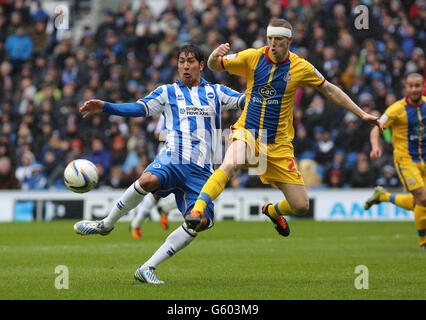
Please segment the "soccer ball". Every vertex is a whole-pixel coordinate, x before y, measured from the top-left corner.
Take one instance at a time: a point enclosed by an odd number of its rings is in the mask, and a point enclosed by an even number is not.
[[[91,162],[87,160],[83,159],[78,159],[70,162],[66,168],[64,172],[64,183],[67,188],[72,191],[78,193],[85,193],[93,189],[97,185],[98,179],[98,175],[96,166]]]

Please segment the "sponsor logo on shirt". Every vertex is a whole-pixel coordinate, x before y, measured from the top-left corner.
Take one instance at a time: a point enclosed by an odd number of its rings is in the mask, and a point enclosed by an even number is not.
[[[185,114],[188,116],[215,116],[216,113],[215,110],[212,110],[209,108],[198,107],[191,105],[189,106],[188,106],[180,108],[180,114],[184,115]]]
[[[258,92],[260,95],[266,99],[271,98],[271,97],[276,95],[276,91],[273,87],[269,85],[264,85],[266,86],[259,87]]]
[[[233,53],[235,54],[231,54],[224,56],[225,61],[226,60],[231,60],[237,58],[238,54],[239,53]]]
[[[251,96],[251,101],[258,104],[263,104],[265,101],[265,104],[270,105],[278,105],[280,104],[280,100],[276,99],[270,99],[270,98],[275,96],[276,94],[276,89],[269,85],[265,85],[263,86],[258,88],[258,93],[265,99],[261,99],[255,96]]]

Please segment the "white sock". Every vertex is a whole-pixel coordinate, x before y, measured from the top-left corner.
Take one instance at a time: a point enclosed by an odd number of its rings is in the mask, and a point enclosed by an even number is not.
[[[109,228],[113,226],[119,219],[137,206],[141,202],[143,198],[147,193],[145,190],[143,190],[137,179],[124,193],[120,199],[116,203],[111,210],[107,217],[103,219],[105,228]]]
[[[168,236],[166,240],[150,259],[143,264],[141,268],[150,267],[155,267],[169,258],[188,245],[196,236],[196,232],[187,228],[186,228],[185,224],[175,230]]]
[[[149,214],[158,201],[157,201],[152,193],[148,193],[143,199],[141,203],[137,207],[137,212],[131,223],[131,228],[139,228],[141,225],[143,221]]]

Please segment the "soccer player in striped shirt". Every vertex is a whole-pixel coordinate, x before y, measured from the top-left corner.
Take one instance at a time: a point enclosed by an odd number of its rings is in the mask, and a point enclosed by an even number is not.
[[[259,49],[249,49],[233,54],[228,54],[230,47],[229,43],[221,44],[211,54],[208,61],[208,67],[214,71],[221,72],[225,71],[243,77],[247,80],[246,105],[239,119],[233,126],[231,135],[233,140],[227,150],[222,165],[213,174],[203,188],[191,214],[186,217],[186,222],[194,228],[203,228],[206,222],[204,215],[205,210],[220,194],[229,180],[239,168],[244,167],[248,164],[256,165],[256,156],[258,160],[257,168],[261,181],[282,191],[286,199],[274,204],[266,204],[261,211],[271,219],[280,235],[289,236],[289,225],[282,215],[301,215],[309,210],[309,201],[303,179],[296,165],[293,151],[292,140],[294,136],[293,119],[293,105],[298,87],[313,87],[336,104],[355,114],[368,123],[379,125],[377,117],[367,113],[360,108],[338,87],[330,83],[308,62],[288,50],[292,39],[292,25],[284,19],[272,19],[267,28],[267,39],[268,45]]]
[[[178,51],[178,70],[179,78],[175,83],[163,85],[135,103],[114,104],[98,100],[87,100],[80,109],[84,117],[101,112],[128,117],[147,117],[162,113],[165,118],[166,136],[165,146],[157,157],[146,169],[139,179],[130,186],[116,203],[106,218],[101,221],[90,221],[84,220],[76,223],[73,229],[79,234],[109,234],[118,220],[132,209],[136,207],[147,193],[151,192],[163,197],[173,193],[175,197],[177,206],[183,216],[189,214],[202,187],[214,170],[213,164],[220,163],[222,155],[221,122],[221,110],[244,108],[245,95],[219,84],[210,84],[200,76],[204,66],[204,57],[202,51],[194,45],[185,45]],[[205,211],[206,224],[196,231],[188,227],[185,223],[171,233],[161,247],[155,252],[153,256],[137,269],[134,278],[139,281],[158,284],[163,282],[156,278],[155,267],[188,245],[196,236],[199,231],[205,230],[213,226],[213,204],[209,204]]]
[[[397,101],[387,108],[383,115],[379,119],[384,128],[392,127],[392,143],[394,150],[394,164],[397,172],[407,194],[392,194],[388,192],[381,187],[376,187],[373,194],[366,202],[364,207],[367,211],[372,205],[382,202],[390,202],[404,209],[414,211],[415,223],[419,239],[419,245],[422,250],[426,250],[426,190],[425,186],[426,176],[426,97],[421,95],[424,90],[424,78],[421,74],[413,73],[408,75],[406,79],[405,90],[406,96],[402,99]],[[372,148],[369,157],[373,160],[380,158],[382,154],[382,149],[379,142],[380,132],[374,127],[370,134],[370,140]]]

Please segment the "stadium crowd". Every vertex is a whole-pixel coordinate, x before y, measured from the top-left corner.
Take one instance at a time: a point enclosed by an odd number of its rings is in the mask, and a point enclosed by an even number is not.
[[[333,1],[325,0],[211,0],[185,1],[181,8],[171,0],[160,14],[155,14],[144,0],[135,9],[130,2],[122,2],[117,11],[106,11],[102,23],[94,30],[87,26],[78,42],[72,36],[73,18],[68,32],[56,29],[53,16],[48,14],[40,4],[30,6],[32,1],[18,0],[14,1],[2,0],[0,4],[0,189],[14,189],[35,190],[64,188],[61,177],[66,164],[73,159],[85,158],[97,164],[100,178],[98,188],[125,188],[140,175],[156,154],[159,142],[155,137],[156,118],[137,118],[129,119],[101,114],[82,119],[78,109],[86,99],[96,98],[116,102],[133,102],[144,96],[159,85],[176,80],[176,49],[187,41],[199,45],[208,56],[219,43],[230,42],[233,53],[250,47],[257,48],[265,45],[265,23],[272,17],[280,17],[292,22],[295,36],[290,50],[309,61],[329,80],[343,89],[360,106],[369,112],[380,114],[393,102],[403,97],[404,76],[414,71],[426,75],[426,62],[423,47],[426,40],[426,1],[372,0]],[[352,115],[333,105],[312,88],[299,88],[294,108],[295,154],[307,186],[313,188],[360,188],[381,185],[388,188],[400,186],[394,169],[389,131],[384,131],[385,156],[373,163],[368,157],[370,127]],[[242,78],[212,72],[206,68],[202,74],[208,81],[219,82],[242,92],[246,89]],[[228,183],[231,188],[264,187],[257,176],[241,171]],[[360,4],[368,7],[368,29],[356,28],[355,21],[359,13],[356,9]],[[240,114],[228,111],[222,114],[223,128],[229,128]]]

